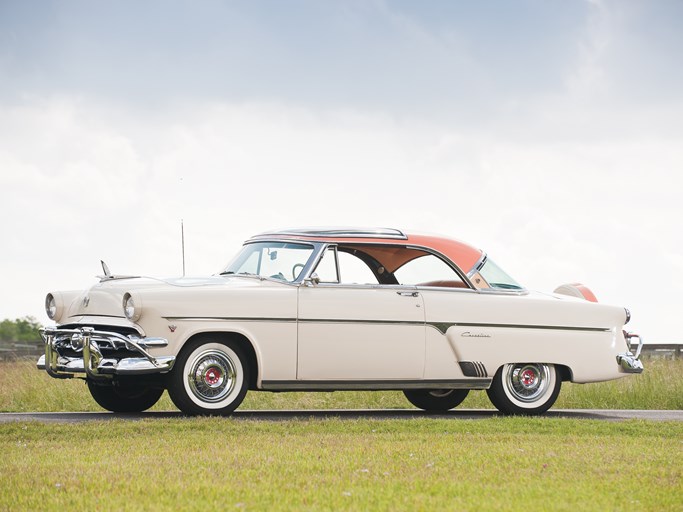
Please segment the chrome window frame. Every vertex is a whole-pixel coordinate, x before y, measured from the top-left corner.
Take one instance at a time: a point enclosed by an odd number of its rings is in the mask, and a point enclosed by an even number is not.
[[[338,285],[342,284],[341,281],[341,272],[339,264],[337,244],[327,244],[321,254],[315,266],[311,270],[311,274],[315,273],[318,267],[323,260],[328,251],[332,250],[334,254],[334,262],[336,273],[337,282],[325,281],[321,280],[318,284],[322,285],[323,284]]]
[[[320,283],[316,286],[324,285],[335,286],[343,286],[355,288],[380,288],[385,289],[389,288],[438,290],[459,291],[478,291],[478,290],[463,271],[458,266],[442,253],[433,249],[426,247],[412,244],[382,243],[363,242],[353,243],[352,245],[364,246],[371,247],[375,246],[386,247],[399,247],[428,253],[440,259],[453,270],[465,284],[468,288],[432,287],[419,287],[418,285],[400,284],[345,284],[341,282],[341,270],[339,266],[337,253],[339,244],[333,243],[317,242],[322,244],[323,248],[318,255],[316,263],[312,267],[311,274],[313,273],[328,246],[334,246],[339,279],[340,283]],[[307,274],[301,280],[302,282],[311,275]],[[305,268],[300,277],[307,269]]]
[[[390,228],[370,228],[364,229],[340,227],[321,227],[317,228],[293,228],[277,231],[261,233],[252,238],[262,238],[289,236],[302,236],[316,238],[364,238],[400,240],[408,240],[407,235],[398,229]]]
[[[529,290],[524,286],[520,284],[520,289],[505,289],[493,287],[486,281],[490,288],[475,288],[476,291],[488,294],[515,295],[525,295],[529,294]],[[468,273],[468,277],[472,277],[482,269],[488,259],[488,254],[482,251],[482,255],[472,268]]]
[[[329,247],[334,247],[339,283],[319,283],[314,286],[335,287],[341,287],[357,289],[387,289],[448,292],[455,293],[471,292],[489,294],[513,296],[529,295],[529,290],[525,288],[518,290],[505,290],[494,288],[478,288],[472,283],[470,276],[477,272],[484,264],[488,256],[485,252],[467,274],[461,268],[442,253],[428,247],[413,244],[361,242],[353,242],[352,245],[372,247],[397,247],[421,251],[432,255],[440,259],[455,271],[468,288],[462,288],[393,284],[353,284],[341,282],[341,272],[338,259],[338,242],[327,242],[323,240],[309,240],[297,238],[289,238],[283,233],[276,233],[282,236],[268,237],[265,233],[246,241],[243,246],[250,244],[267,242],[282,243],[291,243],[312,246],[314,250],[296,280],[289,282],[261,276],[236,275],[240,277],[255,278],[292,286],[301,286],[314,272]],[[300,236],[293,232],[290,236]],[[355,234],[352,238],[358,238]],[[237,276],[230,273],[232,277]]]
[[[311,268],[316,268],[312,264],[313,261],[319,261],[324,244],[314,241],[296,239],[278,238],[270,238],[258,239],[252,238],[244,243],[242,247],[253,244],[266,242],[296,244],[309,246],[313,248],[312,252],[296,280],[289,281],[272,278],[268,276],[239,274],[217,274],[221,277],[234,277],[258,279],[262,281],[268,281],[291,286],[299,286],[311,272]]]

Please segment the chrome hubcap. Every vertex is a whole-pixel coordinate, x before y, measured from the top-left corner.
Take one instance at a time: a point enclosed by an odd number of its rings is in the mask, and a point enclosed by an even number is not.
[[[506,379],[506,385],[509,391],[515,399],[524,402],[534,402],[544,395],[550,384],[550,378],[548,366],[541,364],[520,364],[516,365],[510,365],[507,370]]]
[[[520,381],[523,386],[528,389],[533,387],[537,384],[538,380],[538,374],[534,370],[527,368],[520,372]]]
[[[204,380],[205,384],[212,388],[218,386],[222,383],[223,379],[222,368],[210,367],[204,375]]]
[[[235,386],[236,375],[236,371],[234,363],[227,355],[220,351],[214,350],[209,350],[198,355],[193,361],[187,376],[190,387],[194,395],[204,402],[217,402],[223,399],[231,393]]]

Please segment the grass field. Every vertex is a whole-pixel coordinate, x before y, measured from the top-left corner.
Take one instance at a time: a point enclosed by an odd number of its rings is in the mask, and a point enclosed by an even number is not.
[[[683,360],[652,360],[645,362],[646,370],[642,375],[634,375],[615,381],[583,385],[564,383],[555,408],[616,409],[683,409]],[[0,412],[94,411],[101,410],[91,398],[83,381],[79,379],[61,380],[51,378],[44,372],[37,370],[33,361],[24,360],[10,363],[0,363]],[[304,409],[375,408],[412,408],[401,392],[284,393],[249,392],[240,409]],[[471,392],[460,408],[492,408],[484,391]],[[166,394],[153,410],[175,410],[174,406]]]
[[[589,420],[501,418],[456,421],[425,418],[412,420],[345,420],[337,419],[266,422],[220,418],[178,419],[51,424],[21,423],[0,425],[1,477],[0,509],[5,510],[337,510],[600,510],[680,510],[683,505],[682,471],[683,427],[680,423],[630,421],[616,424]]]
[[[63,510],[336,510],[572,510],[683,510],[683,424],[678,422],[606,421],[546,418],[489,418],[478,420],[424,418],[384,420],[335,418],[333,413],[325,419],[306,418],[283,421],[262,421],[227,418],[192,418],[97,421],[74,424],[43,424],[28,422],[0,424],[0,510],[58,509]],[[645,374],[607,383],[581,386],[565,384],[557,407],[682,409],[683,361],[648,361]],[[34,369],[32,360],[0,364],[0,411],[78,411],[99,410],[81,380],[55,380]],[[249,393],[242,409],[406,408],[408,403],[399,392],[330,393]],[[461,407],[490,407],[484,392],[472,393]],[[166,395],[154,409],[174,409]]]

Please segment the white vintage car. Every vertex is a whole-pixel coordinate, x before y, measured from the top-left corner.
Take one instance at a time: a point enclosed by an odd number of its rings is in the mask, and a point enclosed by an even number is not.
[[[639,358],[642,339],[623,330],[631,314],[622,307],[598,304],[590,290],[580,285],[563,285],[552,294],[532,292],[517,283],[480,250],[454,239],[407,234],[395,229],[299,229],[260,234],[250,239],[221,273],[205,278],[158,279],[112,275],[105,266],[101,281],[86,291],[49,293],[46,298],[47,314],[58,326],[44,329],[45,352],[37,366],[56,378],[83,377],[96,403],[111,411],[142,411],[154,405],[166,388],[178,409],[189,414],[228,414],[238,407],[248,391],[402,390],[412,404],[426,410],[449,410],[462,402],[470,390],[485,390],[494,406],[506,414],[540,414],[549,409],[558,397],[562,381],[582,383],[611,380],[644,370]],[[631,338],[639,341],[634,354],[631,350]]]

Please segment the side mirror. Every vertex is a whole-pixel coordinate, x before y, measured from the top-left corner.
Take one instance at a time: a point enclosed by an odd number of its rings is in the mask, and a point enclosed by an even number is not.
[[[320,282],[320,278],[317,273],[313,272],[309,277],[305,278],[303,282],[306,286],[310,286],[319,284]]]

